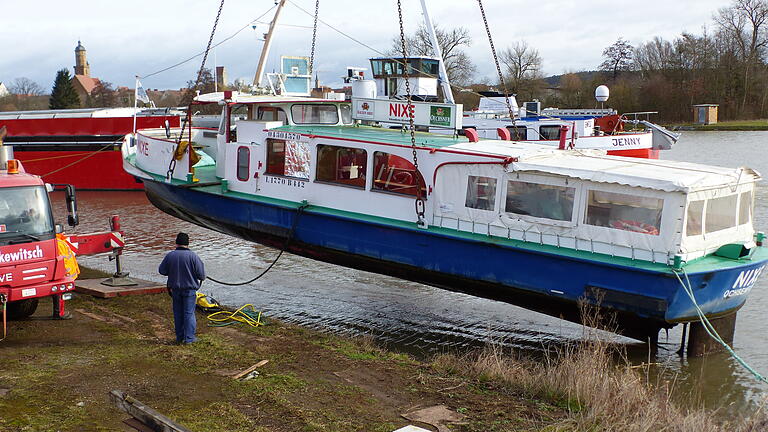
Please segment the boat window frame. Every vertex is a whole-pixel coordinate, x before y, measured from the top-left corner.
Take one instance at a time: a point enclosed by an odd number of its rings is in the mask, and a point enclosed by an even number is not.
[[[704,234],[705,222],[705,211],[707,199],[703,198],[699,199],[690,200],[686,202],[685,211],[685,226],[683,231],[683,235],[688,238],[695,237],[699,237]],[[701,207],[699,214],[700,224],[698,228],[698,233],[693,234],[689,234],[690,219],[689,217],[691,209],[691,204],[702,202]]]
[[[539,140],[555,141],[560,139],[560,132],[561,124],[554,125],[550,124],[543,124],[538,126],[538,130]],[[557,136],[554,138],[550,138],[543,130],[544,128],[553,130],[557,129]]]
[[[415,174],[416,172],[417,184],[419,179],[422,181],[421,187],[422,191],[421,197],[425,202],[427,199],[427,192],[426,181],[421,173],[407,157],[401,156],[396,154],[383,151],[373,151],[372,155],[371,172],[371,182],[370,191],[372,192],[389,194],[412,199],[418,196],[417,189],[412,193],[401,192],[376,188],[377,173],[375,172],[376,168],[375,166],[377,154],[391,155],[402,159],[413,167]]]
[[[663,238],[668,228],[666,223],[664,223],[665,211],[668,196],[663,193],[659,193],[651,189],[639,188],[644,192],[641,194],[633,194],[632,190],[628,190],[624,188],[602,188],[597,184],[588,184],[583,189],[583,202],[581,205],[582,211],[580,222],[585,226],[617,232],[622,232],[646,236],[650,236],[650,238]],[[659,233],[646,233],[632,230],[624,229],[609,225],[600,225],[587,222],[590,205],[590,192],[600,192],[620,195],[624,195],[637,198],[644,198],[660,200],[661,204],[659,211],[658,226],[652,225]]]
[[[311,103],[308,102],[304,103],[299,103],[291,104],[290,109],[290,113],[291,123],[297,125],[338,125],[341,120],[340,115],[339,109],[337,104],[321,103]],[[309,106],[328,107],[332,107],[336,117],[336,120],[333,122],[300,122],[296,120],[296,116],[294,112],[294,108],[302,106]]]
[[[739,210],[737,220],[737,226],[741,226],[750,224],[754,217],[754,208],[755,198],[754,189],[750,189],[739,192],[738,205]],[[749,194],[749,203],[746,209],[748,214],[746,221],[742,222],[742,211],[745,209],[742,202],[745,194]]]
[[[498,196],[500,188],[499,185],[499,179],[496,177],[481,175],[468,174],[465,179],[467,179],[463,204],[465,209],[477,210],[491,212],[497,212]],[[481,178],[489,179],[493,181],[493,186],[485,185],[493,188],[493,193],[485,195],[490,197],[491,204],[490,208],[477,207],[468,205],[468,201],[470,197],[470,193],[473,177],[480,179]],[[480,199],[477,197],[476,201]],[[477,183],[475,183],[476,187]]]
[[[532,174],[514,172],[510,172],[504,178],[501,194],[501,203],[503,203],[499,210],[501,217],[510,220],[522,220],[546,225],[568,227],[575,227],[578,223],[579,216],[581,212],[582,202],[581,197],[583,188],[580,182],[570,178],[550,175]],[[523,215],[506,211],[507,196],[509,191],[509,181],[529,183],[573,189],[573,200],[570,219],[562,220],[541,217],[530,215]]]
[[[314,179],[312,180],[314,183],[345,187],[365,191],[367,188],[369,175],[368,171],[370,167],[368,149],[360,147],[353,147],[328,144],[322,144],[318,143],[315,147],[315,159]],[[320,153],[322,148],[330,148],[341,149],[362,151],[364,163],[363,169],[358,171],[359,175],[358,178],[362,177],[362,185],[360,186],[353,184],[344,183],[338,181],[339,179],[334,180],[318,179],[318,177],[324,168],[321,164],[321,157]],[[334,171],[338,171],[338,167],[334,167]],[[338,159],[338,152],[334,158]]]
[[[237,147],[236,164],[236,178],[240,181],[246,182],[250,180],[250,147],[243,145]],[[241,156],[243,152],[245,149],[245,165],[242,164],[242,160]],[[241,171],[244,167],[245,171],[245,176],[241,178]]]
[[[528,140],[527,136],[528,132],[528,127],[524,125],[519,125],[515,126],[507,126],[508,131],[510,132],[511,140],[514,141],[524,141]],[[525,132],[525,136],[521,138],[516,138],[516,136],[520,133],[521,129]]]
[[[719,196],[710,197],[706,199],[706,204],[704,210],[704,217],[703,234],[710,236],[733,229],[736,229],[739,225],[739,213],[738,215],[740,193],[730,193]],[[732,208],[737,211],[733,211],[733,220],[731,225],[710,231],[709,226],[710,208],[710,204],[716,200],[732,199],[735,198],[734,204]]]

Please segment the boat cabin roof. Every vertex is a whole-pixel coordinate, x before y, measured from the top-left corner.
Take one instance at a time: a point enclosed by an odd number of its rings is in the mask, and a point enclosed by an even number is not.
[[[683,162],[610,156],[599,150],[559,150],[553,147],[536,144],[496,140],[485,140],[477,142],[468,142],[466,137],[415,132],[417,146],[511,160],[511,170],[535,172],[604,183],[613,183],[672,192],[691,192],[754,182],[761,178],[759,173],[749,168],[727,168]],[[321,138],[329,138],[364,143],[410,146],[410,135],[399,130],[362,126],[309,126],[285,126],[275,129]]]
[[[525,144],[491,139],[474,143],[465,142],[451,146],[452,149],[493,154],[501,154],[515,158],[511,168],[516,171],[531,171],[605,183],[614,183],[638,187],[642,187],[671,192],[691,192],[754,182],[762,178],[757,171],[746,167],[728,168],[684,162],[633,158],[629,157],[609,156],[599,151],[591,150],[557,150],[550,147],[544,151],[539,144]]]
[[[345,102],[344,101],[329,99],[307,97],[264,95],[255,95],[235,92],[233,90],[231,98],[227,102],[231,103],[256,104],[294,103],[314,103],[318,102],[335,103]],[[215,103],[225,100],[225,92],[215,92],[198,95],[194,98],[195,102],[204,104]]]

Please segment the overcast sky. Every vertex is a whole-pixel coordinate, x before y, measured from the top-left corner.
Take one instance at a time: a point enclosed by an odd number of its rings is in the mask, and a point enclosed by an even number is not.
[[[79,39],[86,48],[92,75],[113,84],[133,87],[134,75],[145,76],[204,51],[219,4],[219,0],[139,0],[125,1],[103,0],[38,0],[22,1],[0,0],[4,17],[0,32],[0,81],[9,84],[17,77],[28,77],[49,91],[58,69],[74,67],[74,50]],[[523,40],[540,51],[545,75],[598,68],[604,48],[622,36],[634,45],[659,35],[670,40],[684,31],[701,33],[703,26],[712,27],[712,13],[729,4],[729,0],[647,0],[635,3],[597,0],[573,1],[483,0],[497,50]],[[226,0],[214,42],[220,41],[247,27],[211,53],[207,66],[226,65],[229,81],[242,77],[252,79],[262,44],[260,39],[267,28],[265,23],[253,30],[248,24],[274,6],[274,0]],[[386,52],[398,30],[396,2],[381,0],[321,0],[320,19],[374,49]],[[474,40],[468,52],[478,67],[476,78],[495,78],[495,69],[476,0],[426,0],[432,20],[442,27],[465,26]],[[319,25],[315,68],[324,84],[336,86],[348,66],[368,66],[367,58],[377,55],[374,51],[346,38],[327,26]],[[309,55],[311,34],[312,18],[295,5],[314,11],[313,0],[289,0],[280,21],[287,26],[279,28],[267,68],[277,68],[279,55]],[[202,59],[198,57],[184,65],[143,80],[145,88],[180,88],[195,75]],[[403,0],[405,27],[412,32],[423,19],[419,1]],[[270,11],[261,21],[266,23],[273,17]]]

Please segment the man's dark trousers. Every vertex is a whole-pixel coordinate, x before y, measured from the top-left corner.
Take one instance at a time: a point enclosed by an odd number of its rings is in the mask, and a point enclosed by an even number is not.
[[[174,322],[177,343],[191,343],[196,341],[196,318],[195,314],[196,294],[196,289],[173,289],[171,292],[173,306]]]

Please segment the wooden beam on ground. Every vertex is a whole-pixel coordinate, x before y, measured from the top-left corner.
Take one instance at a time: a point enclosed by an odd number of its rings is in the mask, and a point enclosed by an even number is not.
[[[255,364],[243,371],[234,376],[233,375],[233,379],[237,380],[245,376],[260,367],[263,366],[269,362],[269,360],[261,360],[261,361]]]
[[[118,390],[114,390],[110,392],[110,398],[117,408],[127,413],[151,430],[157,432],[191,432],[190,430],[176,423],[170,419],[132,397]]]

